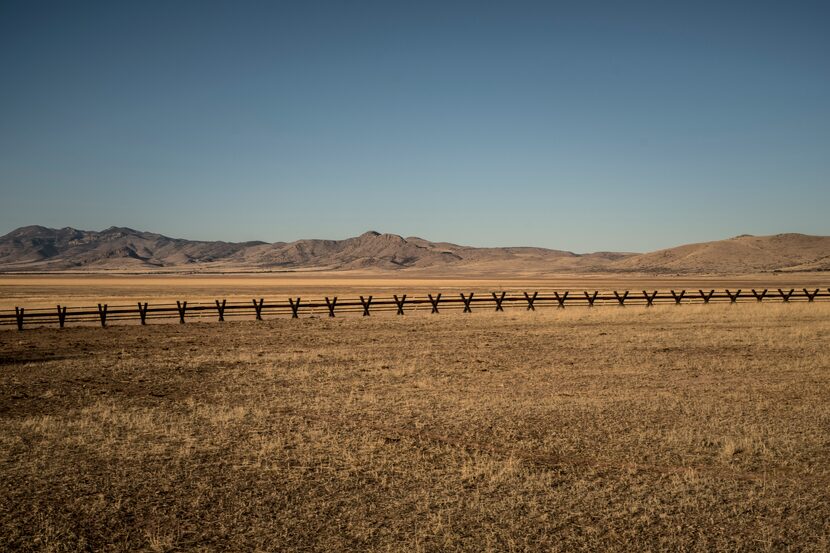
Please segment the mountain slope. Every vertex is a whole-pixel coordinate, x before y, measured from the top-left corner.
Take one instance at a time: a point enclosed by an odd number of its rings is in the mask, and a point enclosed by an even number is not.
[[[752,272],[830,270],[830,237],[787,234],[768,236],[742,236],[726,240],[686,245],[644,254],[601,252],[585,254],[531,247],[477,248],[371,231],[346,240],[300,240],[288,243],[245,242],[239,243],[184,240],[122,227],[112,227],[101,232],[28,226],[20,228],[0,238],[0,271],[120,270],[125,271],[192,270],[398,270],[403,269],[462,272],[467,275],[480,274],[582,272],[699,273],[735,274]]]
[[[416,238],[407,239],[391,234],[382,234],[372,231],[344,240],[301,240],[289,243],[246,242],[240,243],[191,241],[120,227],[112,227],[101,232],[31,226],[20,228],[0,238],[0,271],[98,270],[154,270],[178,268],[222,270],[305,269],[381,269],[428,268],[477,264],[483,262],[520,266],[526,263],[534,267],[556,268],[557,262],[580,258],[575,254],[539,248],[473,248],[444,243],[434,243]]]
[[[610,268],[616,270],[643,272],[718,273],[736,273],[782,271],[830,270],[830,237],[790,233],[767,236],[754,236],[744,235],[725,240],[685,245],[626,258],[613,263]]]
[[[262,243],[258,242],[243,243],[209,242],[174,239],[158,234],[138,231],[121,227],[112,227],[101,232],[83,231],[71,228],[53,229],[37,226],[21,227],[0,239],[0,267],[6,269],[10,267],[30,268],[34,270],[66,269],[123,268],[148,269],[190,264],[210,263]]]

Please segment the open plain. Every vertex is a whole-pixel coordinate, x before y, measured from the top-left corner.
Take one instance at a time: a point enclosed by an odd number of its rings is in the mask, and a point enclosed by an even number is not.
[[[4,549],[57,551],[116,550],[448,551],[595,550],[788,550],[827,551],[830,539],[830,302],[787,304],[698,305],[491,312],[290,319],[136,326],[49,328],[0,332],[0,527]]]
[[[194,274],[59,274],[0,274],[0,310],[13,310],[16,305],[31,308],[51,308],[58,304],[72,306],[94,306],[98,303],[133,305],[137,302],[168,303],[182,300],[211,303],[216,299],[249,301],[253,298],[280,299],[299,296],[320,299],[326,296],[339,296],[409,294],[474,292],[487,295],[492,291],[532,291],[571,290],[579,293],[583,290],[651,290],[686,289],[690,291],[729,288],[736,290],[788,288],[828,289],[830,281],[826,272],[772,273],[721,275],[592,274],[537,275],[516,273],[506,276],[459,276],[452,272],[382,271],[315,271],[311,272]]]

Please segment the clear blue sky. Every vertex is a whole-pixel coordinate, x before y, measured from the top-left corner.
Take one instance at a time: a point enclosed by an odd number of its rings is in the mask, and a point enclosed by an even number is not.
[[[826,2],[412,2],[56,2],[0,1],[0,235],[25,224],[94,229],[122,225],[186,238],[271,241],[304,238],[344,238],[369,229],[474,245],[534,245],[578,251],[611,250],[639,251],[736,235],[790,232],[830,234],[830,3]]]

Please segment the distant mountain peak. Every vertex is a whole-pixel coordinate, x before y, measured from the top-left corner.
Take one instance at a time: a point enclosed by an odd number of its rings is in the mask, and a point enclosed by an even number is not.
[[[529,247],[497,248],[477,248],[369,230],[356,237],[340,240],[300,240],[289,243],[194,241],[124,227],[112,226],[102,231],[85,231],[69,227],[55,229],[35,225],[19,228],[0,238],[0,271],[111,270],[175,270],[180,267],[189,270],[334,270],[338,269],[385,270],[416,269],[491,275],[501,273],[549,274],[575,272],[701,273],[741,273],[775,271],[830,271],[830,238],[792,233],[764,236],[741,235],[727,240],[685,245],[644,254],[609,252],[578,254],[564,251]]]
[[[142,233],[134,229],[127,227],[111,226],[101,232],[104,233],[118,232],[136,234]]]

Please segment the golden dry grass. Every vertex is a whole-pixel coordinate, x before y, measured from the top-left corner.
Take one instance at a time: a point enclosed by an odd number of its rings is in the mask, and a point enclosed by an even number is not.
[[[576,309],[330,319],[315,318],[138,327],[46,329],[0,332],[0,532],[6,549],[58,551],[94,550],[477,551],[667,550],[827,551],[830,539],[830,303]]]
[[[830,285],[826,273],[776,274],[772,273],[736,276],[662,276],[611,274],[567,275],[544,277],[513,276],[496,278],[483,276],[477,278],[405,272],[396,273],[328,272],[302,273],[187,275],[116,275],[110,274],[68,275],[63,274],[23,275],[0,275],[0,310],[8,310],[18,306],[29,308],[46,307],[51,308],[58,304],[72,306],[94,306],[98,303],[135,305],[138,301],[156,303],[173,303],[177,300],[208,302],[224,298],[249,302],[253,297],[284,301],[288,297],[298,296],[321,299],[325,296],[385,295],[398,294],[454,293],[473,291],[487,294],[495,290],[621,290],[716,289],[785,288],[820,288],[825,291]]]

